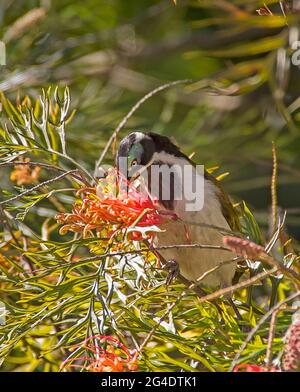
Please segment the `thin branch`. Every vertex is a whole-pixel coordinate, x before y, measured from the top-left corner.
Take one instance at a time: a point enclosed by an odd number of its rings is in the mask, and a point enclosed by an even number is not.
[[[230,249],[223,246],[211,245],[199,244],[196,243],[192,244],[181,244],[160,246],[154,247],[150,247],[143,249],[123,251],[113,252],[108,252],[101,255],[97,255],[86,258],[75,262],[71,262],[60,264],[57,266],[49,267],[45,269],[39,269],[35,272],[49,271],[59,269],[66,267],[70,267],[74,268],[85,264],[91,262],[97,261],[107,257],[111,257],[122,256],[129,254],[141,254],[145,252],[155,252],[161,250],[173,249],[188,248],[208,249],[215,250],[221,250],[231,252]],[[56,261],[54,260],[48,260],[51,261]]]
[[[275,338],[276,325],[276,321],[278,312],[285,306],[283,304],[282,308],[276,310],[272,315],[269,331],[268,342],[266,356],[266,365],[267,371],[270,371],[272,364],[273,355],[272,351],[274,336]]]
[[[153,327],[139,347],[138,352],[141,353],[144,348],[150,340],[158,328],[165,319],[167,317],[168,317],[171,312],[174,308],[188,293],[188,291],[193,290],[198,286],[201,281],[205,279],[208,275],[214,272],[222,266],[230,263],[236,261],[235,259],[230,259],[232,260],[227,260],[223,261],[218,265],[212,268],[201,275],[196,281],[197,282],[190,283],[186,289],[182,291],[182,293],[178,296],[176,300],[172,305],[168,304],[168,308],[164,314],[162,315],[157,324]],[[203,297],[200,296],[200,302]]]
[[[108,257],[122,256],[128,254],[140,254],[146,252],[156,252],[162,250],[174,249],[191,248],[221,250],[232,252],[229,248],[222,246],[201,244],[195,243],[193,244],[183,244],[169,245],[154,247],[149,247],[144,249],[113,252],[109,253],[109,252],[99,255],[92,256],[76,262],[61,264],[57,266],[47,268],[46,271],[54,270],[66,267],[71,267],[72,269],[85,264]],[[238,289],[247,287],[260,280],[279,270],[286,275],[287,275],[299,286],[299,275],[293,270],[286,267],[280,262],[267,255],[262,255],[262,260],[275,267],[265,272],[263,272],[247,280],[225,288],[201,298],[201,302],[209,301],[218,297],[232,292]],[[242,260],[242,258],[234,258],[235,261]],[[44,270],[36,270],[40,272]]]
[[[269,270],[258,274],[253,277],[248,279],[244,281],[217,291],[200,298],[200,303],[207,301],[211,301],[215,299],[228,294],[232,294],[235,291],[242,288],[245,288],[265,278],[274,273],[278,271],[277,267],[274,268]]]
[[[0,201],[0,205],[3,205],[16,200],[30,193],[35,191],[40,188],[44,186],[46,186],[67,176],[78,171],[76,168],[75,170],[71,170],[64,173],[56,177],[45,181],[29,189],[28,189],[17,195],[1,202]]]
[[[277,174],[278,170],[277,159],[276,147],[274,141],[272,144],[272,149],[273,167],[272,172],[271,187],[272,207],[272,216],[273,222],[272,232],[276,231],[275,230],[276,225],[277,221]]]
[[[257,324],[250,332],[244,342],[239,349],[234,358],[231,364],[229,371],[233,371],[233,370],[237,363],[242,353],[258,330],[271,315],[278,310],[285,304],[299,296],[300,296],[300,290],[299,290],[277,304],[272,308],[261,318]]]
[[[182,84],[190,82],[192,80],[186,79],[184,80],[179,80],[164,84],[151,91],[148,93],[137,102],[131,109],[128,113],[121,121],[116,128],[110,138],[101,154],[100,158],[99,159],[96,163],[95,170],[95,175],[110,147],[116,138],[118,134],[125,125],[129,119],[140,107],[143,103],[156,94],[162,91],[180,84]]]

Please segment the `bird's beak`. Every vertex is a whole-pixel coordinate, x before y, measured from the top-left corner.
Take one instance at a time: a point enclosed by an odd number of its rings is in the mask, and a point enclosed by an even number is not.
[[[128,169],[128,173],[127,177],[129,181],[130,181],[136,178],[140,175],[140,171],[141,167],[140,168],[137,164],[136,166],[133,166]]]
[[[117,168],[120,175],[129,181],[130,181],[138,177],[141,166],[137,165],[132,166],[132,159],[124,157],[119,157],[117,160]]]
[[[136,165],[132,165],[133,162],[136,158],[133,156],[128,156],[127,159],[126,166],[127,166],[124,172],[124,174],[126,170],[126,178],[130,181],[134,180],[136,178],[140,175],[140,172],[143,168],[144,167],[137,164]]]

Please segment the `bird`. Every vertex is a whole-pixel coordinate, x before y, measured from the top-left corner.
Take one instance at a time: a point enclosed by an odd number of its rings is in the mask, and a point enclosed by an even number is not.
[[[169,264],[178,266],[180,274],[191,283],[201,279],[201,285],[216,288],[223,288],[231,285],[236,269],[235,254],[223,248],[222,239],[225,233],[240,230],[240,225],[238,216],[229,197],[217,179],[205,170],[199,172],[198,167],[189,157],[182,152],[180,148],[167,137],[153,132],[143,132],[137,131],[129,134],[121,140],[116,156],[116,165],[120,173],[131,181],[146,173],[148,177],[144,184],[145,189],[150,197],[156,200],[161,211],[171,216],[175,216],[179,219],[170,219],[160,227],[160,231],[156,233],[154,245],[158,247],[171,246],[158,252]],[[181,171],[189,169],[193,180],[198,180],[204,186],[202,208],[193,210],[189,192],[185,193],[183,189],[185,185]],[[154,177],[152,168],[170,168],[171,180],[166,182],[161,175]],[[190,247],[179,247],[183,244],[202,244],[212,246],[212,248]],[[163,191],[171,187],[168,198],[164,197]],[[221,266],[205,276],[207,272],[221,264]],[[222,264],[226,260],[232,260],[232,262]],[[181,199],[175,195],[182,195]]]

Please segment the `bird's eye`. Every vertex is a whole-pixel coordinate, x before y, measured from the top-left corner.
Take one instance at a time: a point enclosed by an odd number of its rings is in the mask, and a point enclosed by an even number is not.
[[[133,166],[137,165],[137,160],[133,160],[131,164],[131,166]]]

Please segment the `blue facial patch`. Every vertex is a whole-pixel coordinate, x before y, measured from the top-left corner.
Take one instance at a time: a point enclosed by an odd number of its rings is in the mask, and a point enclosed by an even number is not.
[[[128,162],[129,166],[135,159],[139,164],[141,161],[141,157],[144,151],[143,146],[139,143],[135,143],[131,148],[128,155]]]

